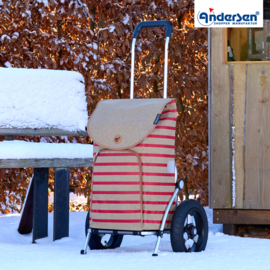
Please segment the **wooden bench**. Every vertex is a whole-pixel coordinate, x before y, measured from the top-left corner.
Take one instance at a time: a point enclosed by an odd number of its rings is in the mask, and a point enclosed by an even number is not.
[[[54,227],[53,241],[69,235],[69,167],[87,167],[92,166],[92,146],[87,144],[73,144],[41,143],[14,141],[14,136],[18,135],[23,136],[87,136],[85,129],[88,117],[83,78],[81,74],[73,71],[66,71],[0,68],[0,79],[1,83],[0,92],[1,105],[0,112],[0,135],[5,136],[5,141],[0,142],[0,168],[34,168],[34,175],[28,188],[27,195],[21,214],[21,218],[18,230],[22,235],[33,231],[33,243],[38,239],[48,236],[48,190],[49,168],[54,168],[55,175],[54,184]]]

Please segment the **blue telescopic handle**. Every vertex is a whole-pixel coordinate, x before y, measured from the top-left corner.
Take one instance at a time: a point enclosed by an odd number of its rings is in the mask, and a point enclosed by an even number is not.
[[[132,37],[137,39],[140,33],[140,32],[143,28],[160,27],[166,27],[165,35],[170,38],[171,36],[172,29],[172,25],[169,21],[165,20],[160,20],[156,21],[145,21],[141,22],[136,26]]]

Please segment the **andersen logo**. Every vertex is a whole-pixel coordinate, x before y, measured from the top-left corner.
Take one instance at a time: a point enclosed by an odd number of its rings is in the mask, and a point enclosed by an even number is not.
[[[209,8],[209,13],[203,12],[198,12],[197,19],[199,23],[203,26],[220,25],[257,25],[257,17],[260,13],[258,11],[254,14],[246,14],[240,15],[239,13],[233,14],[227,14],[221,13],[216,15],[213,8]]]

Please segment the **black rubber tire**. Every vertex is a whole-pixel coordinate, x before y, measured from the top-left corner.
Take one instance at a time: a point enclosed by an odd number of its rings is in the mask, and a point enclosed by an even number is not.
[[[172,219],[170,235],[171,243],[172,248],[174,252],[199,252],[205,250],[208,238],[208,222],[206,214],[204,209],[198,201],[189,199],[182,202],[177,208],[174,214]],[[193,213],[195,218],[196,226],[200,240],[197,244],[194,243],[192,248],[189,251],[186,247],[184,237],[183,237],[185,230],[184,226],[186,218],[189,213]]]
[[[112,234],[106,246],[105,246],[102,244],[100,235],[96,234],[91,234],[89,242],[89,247],[91,250],[110,249],[114,249],[120,247],[123,239],[123,235],[116,235]],[[86,217],[85,226],[85,233],[87,236],[87,232],[89,228],[89,212],[88,212]]]

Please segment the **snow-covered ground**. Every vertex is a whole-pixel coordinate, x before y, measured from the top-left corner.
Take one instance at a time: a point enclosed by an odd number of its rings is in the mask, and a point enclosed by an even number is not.
[[[193,269],[205,270],[252,269],[270,269],[270,258],[269,254],[270,246],[270,241],[266,239],[243,238],[224,235],[222,232],[222,225],[212,225],[211,210],[207,209],[209,221],[209,236],[207,248],[204,252],[187,254],[185,253],[173,253],[170,244],[169,236],[167,235],[162,239],[158,257],[151,256],[155,243],[156,237],[125,236],[121,247],[115,250],[101,251],[88,251],[88,255],[79,255],[85,241],[84,232],[84,225],[86,212],[74,212],[70,213],[70,237],[53,242],[52,239],[53,214],[49,214],[49,237],[37,241],[37,244],[31,244],[31,235],[20,235],[17,231],[20,214],[0,215],[0,269],[7,270],[12,269],[29,270],[33,269],[38,270],[46,269],[47,270],[91,269],[95,270],[116,269],[151,269],[155,270],[174,269],[182,269],[186,270]]]

